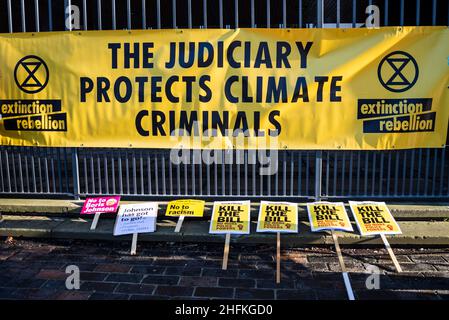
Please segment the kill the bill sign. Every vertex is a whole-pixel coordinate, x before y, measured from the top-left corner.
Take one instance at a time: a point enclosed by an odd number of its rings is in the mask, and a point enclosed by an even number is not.
[[[349,201],[350,207],[359,230],[362,236],[368,235],[391,234],[401,234],[402,232],[399,226],[393,217],[385,202],[361,202]]]
[[[312,203],[308,203],[307,208],[311,229],[314,232],[326,230],[332,230],[353,231],[351,223],[345,209],[344,203],[340,202],[336,203],[330,202],[316,202]]]
[[[213,210],[211,220],[209,233],[214,234],[250,234],[250,201],[223,201],[221,202],[214,202]]]
[[[297,204],[293,203],[285,202],[273,202],[261,201],[260,205],[258,221],[257,228],[257,232],[275,232],[298,233],[298,211]]]

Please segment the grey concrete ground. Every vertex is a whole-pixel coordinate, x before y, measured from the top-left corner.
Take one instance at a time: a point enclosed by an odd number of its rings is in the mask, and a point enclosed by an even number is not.
[[[137,256],[129,256],[130,242],[108,242],[80,240],[23,240],[0,238],[0,299],[347,299],[336,255],[331,246],[282,248],[282,261],[281,265],[282,281],[278,286],[275,282],[275,247],[270,244],[258,245],[237,243],[231,246],[228,271],[221,270],[222,244],[175,243],[169,242],[139,243]],[[434,247],[393,248],[404,271],[400,274],[396,273],[386,251],[381,247],[359,248],[343,248],[344,257],[351,278],[356,299],[449,299],[449,248]],[[67,290],[65,284],[67,276],[65,272],[68,265],[77,265],[81,272],[81,286],[79,290]],[[379,289],[367,290],[366,281],[374,265],[380,270]]]

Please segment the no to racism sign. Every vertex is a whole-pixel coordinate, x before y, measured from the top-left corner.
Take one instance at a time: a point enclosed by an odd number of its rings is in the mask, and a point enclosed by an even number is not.
[[[311,229],[314,233],[315,231],[330,230],[334,230],[353,231],[353,229],[345,208],[344,203],[340,202],[336,203],[328,202],[315,202],[313,203],[308,203],[307,208]]]
[[[179,216],[194,217],[202,217],[204,213],[204,209],[205,201],[201,200],[193,200],[187,199],[185,200],[178,200],[170,201],[167,206],[166,212],[166,216],[179,217]]]
[[[297,204],[288,202],[275,202],[261,201],[259,211],[258,221],[257,228],[257,232],[275,232],[298,233],[298,211]]]
[[[213,234],[250,234],[250,229],[249,225],[250,219],[250,201],[218,201],[214,203],[209,232]]]
[[[390,212],[385,202],[361,202],[349,201],[350,207],[359,230],[361,235],[365,236],[366,235],[395,234],[400,234],[402,233],[399,226]]]

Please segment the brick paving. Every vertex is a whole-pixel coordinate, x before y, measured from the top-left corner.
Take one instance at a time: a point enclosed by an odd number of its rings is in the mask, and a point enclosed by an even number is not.
[[[275,248],[271,245],[231,245],[228,270],[221,270],[223,245],[216,244],[162,243],[143,243],[138,245],[138,256],[129,256],[130,242],[98,242],[62,240],[19,240],[7,241],[0,237],[0,299],[184,299],[347,299],[337,259],[332,247],[283,248],[281,268],[282,280],[280,284],[275,284]],[[357,299],[449,299],[449,248],[393,248],[404,271],[397,275],[385,250],[381,248],[343,248],[343,252],[354,290]],[[81,283],[79,290],[67,290],[65,286],[66,268],[69,264],[79,266]],[[367,290],[365,283],[372,265],[378,267],[380,272],[380,290]]]

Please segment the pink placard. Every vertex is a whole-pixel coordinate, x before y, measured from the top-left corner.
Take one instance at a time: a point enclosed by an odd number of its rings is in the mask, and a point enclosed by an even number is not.
[[[108,213],[116,213],[120,200],[120,196],[113,196],[111,197],[105,197],[87,198],[84,203],[81,213],[82,214]]]

